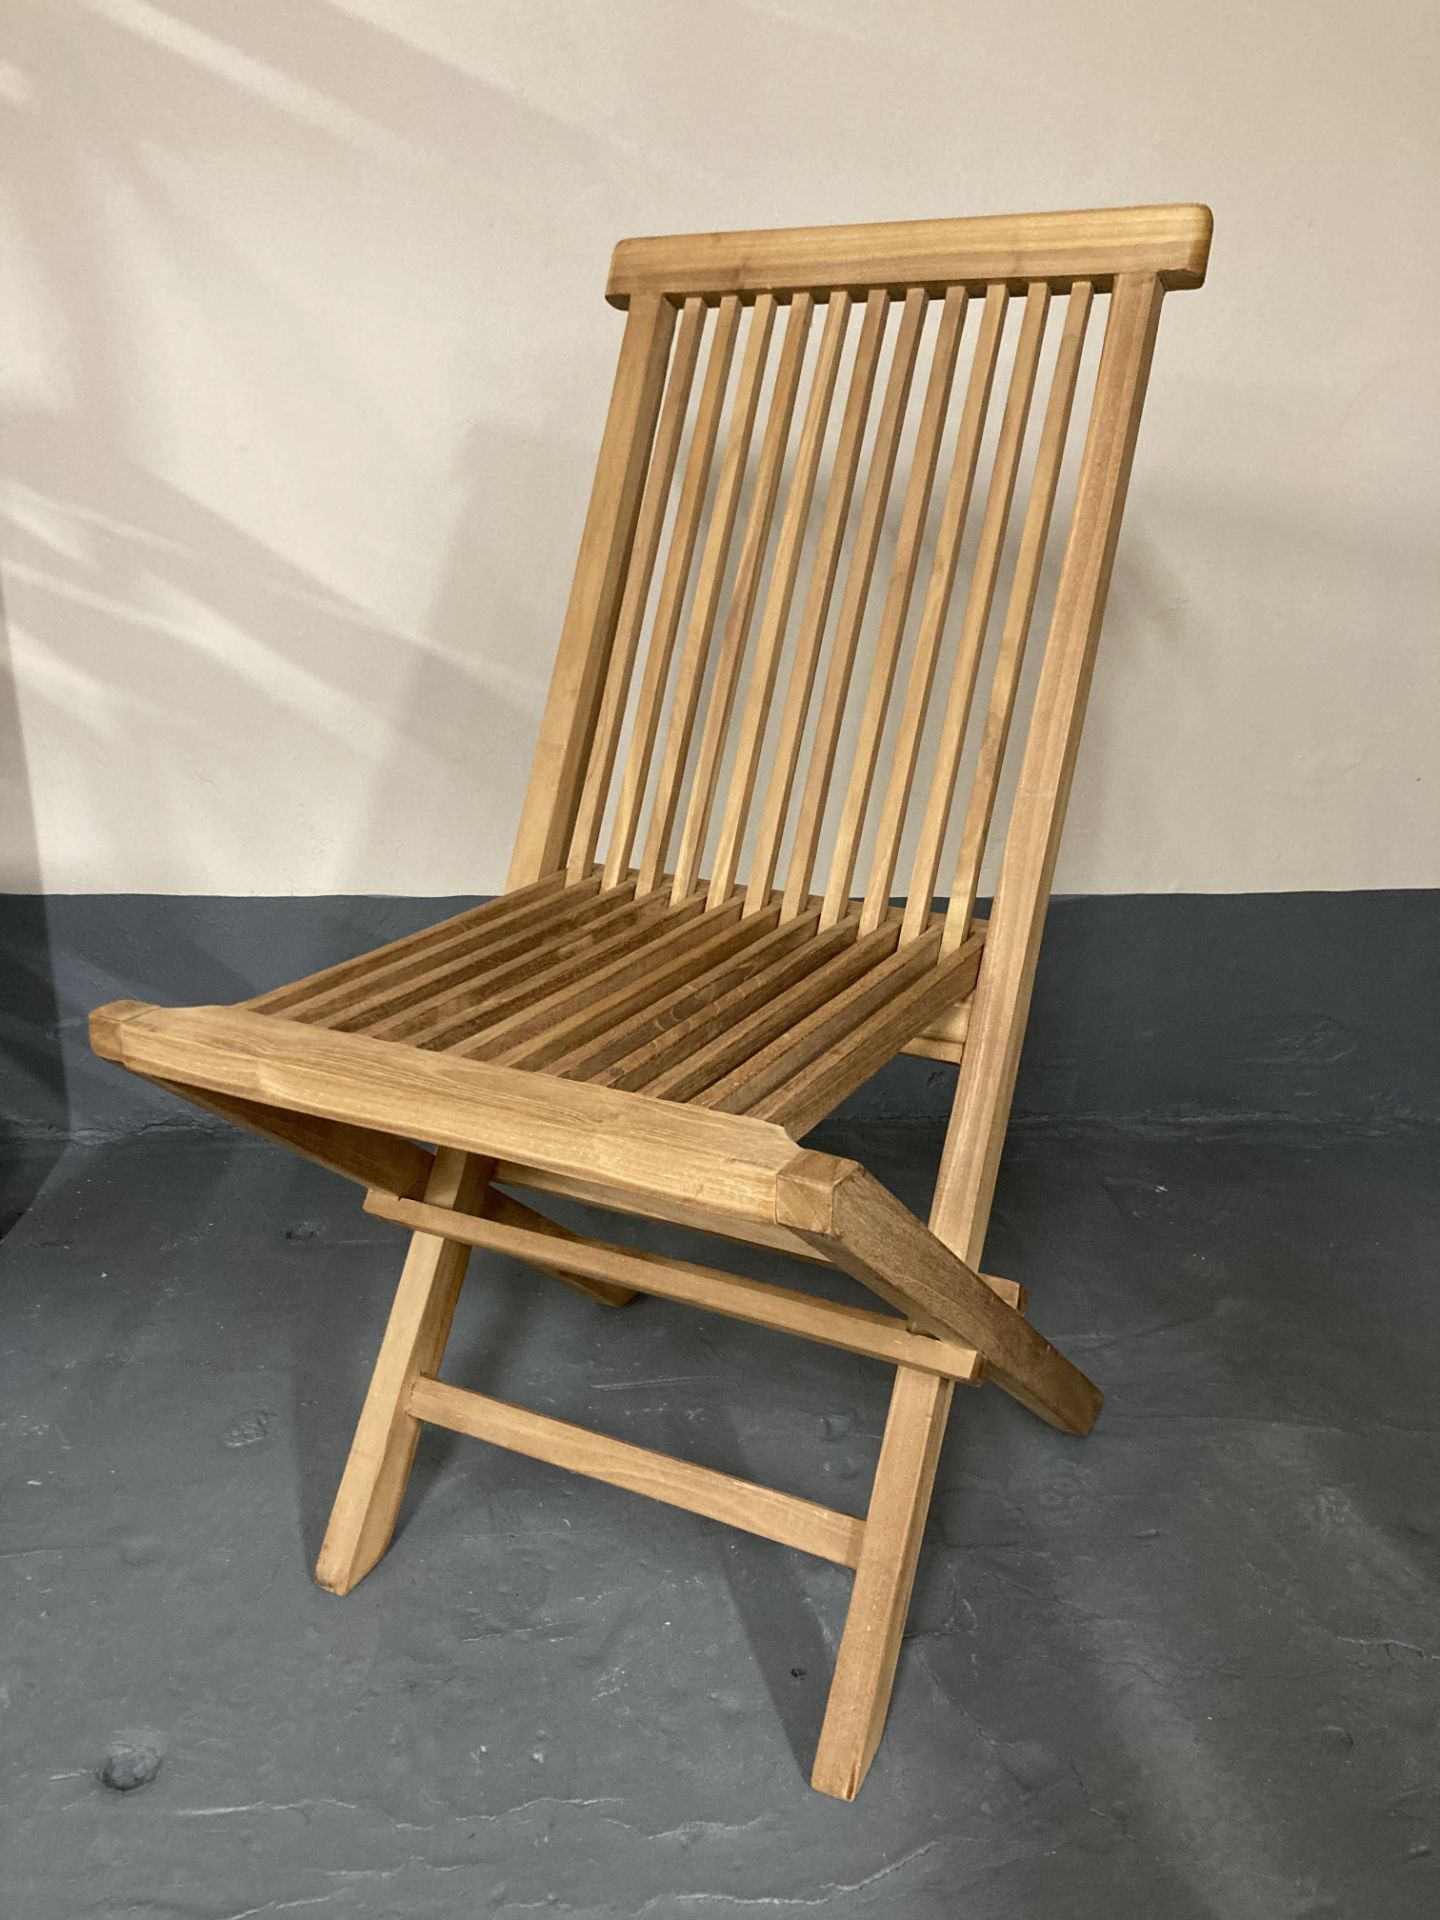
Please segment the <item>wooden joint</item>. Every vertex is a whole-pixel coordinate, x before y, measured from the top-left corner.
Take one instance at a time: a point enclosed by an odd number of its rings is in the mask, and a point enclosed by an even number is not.
[[[835,1231],[837,1189],[846,1181],[863,1173],[859,1163],[809,1149],[801,1149],[775,1176],[775,1218],[777,1224],[797,1231],[832,1236]]]
[[[1103,1401],[1099,1389],[1033,1329],[1015,1305],[1006,1301],[935,1232],[922,1225],[896,1197],[857,1164],[806,1151],[780,1169],[776,1177],[777,1217],[824,1250],[832,1261],[926,1331],[975,1344],[989,1378],[1058,1429],[1081,1436],[1089,1431]]]
[[[150,1010],[146,1004],[134,1000],[122,999],[104,1005],[93,1010],[89,1017],[88,1026],[90,1042],[93,1050],[99,1056],[119,1064],[124,1063],[122,1030],[128,1021]]]
[[[778,1174],[776,1186],[776,1224],[794,1231],[827,1239],[839,1237],[840,1192],[854,1182],[867,1183],[871,1178],[858,1162],[803,1148]],[[1028,1299],[1027,1289],[1014,1281],[982,1272],[978,1277],[1006,1304],[1024,1315]],[[826,1260],[840,1271],[849,1271],[842,1261]]]

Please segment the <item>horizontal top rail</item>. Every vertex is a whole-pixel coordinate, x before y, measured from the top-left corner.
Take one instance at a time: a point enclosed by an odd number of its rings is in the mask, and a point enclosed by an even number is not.
[[[765,292],[782,300],[803,291],[823,300],[830,292],[923,287],[935,293],[957,284],[976,289],[1003,282],[1015,293],[1040,280],[1063,292],[1078,279],[1105,293],[1119,274],[1155,273],[1167,289],[1196,288],[1204,281],[1213,223],[1209,208],[1196,203],[1122,208],[645,237],[622,240],[614,250],[606,298],[623,309],[635,295],[659,294],[676,301],[698,294],[713,303],[730,293],[748,301]]]

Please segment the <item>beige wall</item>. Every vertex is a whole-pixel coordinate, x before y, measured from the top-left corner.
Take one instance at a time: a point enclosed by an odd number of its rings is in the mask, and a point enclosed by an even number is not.
[[[1437,885],[1435,36],[1433,5],[1265,4],[821,4],[472,4],[467,0],[10,0],[0,66],[4,119],[5,592],[12,661],[0,678],[0,885],[61,890],[466,892],[499,887],[565,595],[620,322],[598,297],[611,241],[622,233],[1183,199],[1209,200],[1218,226],[1209,287],[1169,302],[1060,882],[1069,891],[1243,890]]]

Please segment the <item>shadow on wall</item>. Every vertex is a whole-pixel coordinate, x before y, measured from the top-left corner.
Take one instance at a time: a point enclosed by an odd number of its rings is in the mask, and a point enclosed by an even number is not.
[[[63,794],[66,831],[82,843],[92,886],[129,885],[136,863],[117,835],[144,831],[183,874],[243,872],[256,811],[323,846],[317,865],[341,898],[414,846],[463,843],[471,821],[513,811],[546,655],[516,672],[485,662],[484,635],[547,631],[564,582],[543,585],[544,607],[524,604],[512,555],[518,523],[545,510],[555,447],[538,453],[503,416],[456,431],[449,554],[442,526],[421,560],[431,579],[413,626],[386,620],[157,470],[153,386],[183,405],[189,368],[167,362],[126,270],[133,221],[158,233],[166,262],[203,280],[206,326],[224,320],[227,365],[275,354],[274,336],[247,343],[244,326],[213,310],[236,264],[173,186],[173,160],[261,152],[324,194],[355,167],[357,195],[379,166],[415,187],[416,156],[466,175],[492,201],[510,191],[494,157],[520,140],[535,109],[336,7],[231,9],[207,0],[175,0],[135,11],[22,9],[6,50],[17,79],[3,100],[19,258],[59,397],[14,402],[3,424],[6,473],[3,555],[15,639],[0,686],[0,759],[16,789],[5,834],[3,961],[8,1111],[24,1116],[26,1134],[62,1137],[104,1124],[105,1093],[85,1054],[84,1013],[99,998],[230,1000],[335,958],[336,915],[313,917],[313,951],[235,949],[224,901],[179,923],[157,899],[154,938],[101,946],[118,922],[42,898],[37,811],[43,823]],[[580,191],[595,156],[591,135],[547,129],[555,191]],[[132,769],[142,740],[151,801],[140,828],[116,801],[121,768]],[[286,485],[284,443],[259,439],[248,477]],[[45,741],[46,766],[32,794],[20,728],[20,664],[31,742]],[[305,315],[293,315],[302,343],[290,375],[302,375],[326,343],[303,340]],[[234,433],[223,409],[208,425],[201,388],[195,432]],[[368,917],[359,944],[389,936]],[[418,350],[397,328],[396,356]]]

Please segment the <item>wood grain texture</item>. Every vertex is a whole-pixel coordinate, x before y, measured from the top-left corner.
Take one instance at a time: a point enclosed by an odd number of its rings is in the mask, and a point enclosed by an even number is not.
[[[1203,284],[1213,224],[1208,207],[1178,204],[1090,210],[623,239],[614,250],[607,295],[612,304],[624,306],[647,294],[753,297],[765,292],[782,298],[805,289],[820,298],[837,289],[859,294],[877,286],[896,292],[916,284],[938,293],[958,284],[974,290],[993,282],[1007,282],[1015,292],[1040,279],[1063,291],[1079,277],[1108,292],[1118,275],[1142,273],[1157,276],[1164,288],[1193,288]]]
[[[916,968],[907,965],[921,943],[903,946],[867,981],[856,983],[822,1016],[814,1017],[772,1072],[758,1071],[731,1109],[778,1122],[799,1140],[873,1075],[903,1044],[902,1037],[913,1033],[958,997],[971,991],[982,959],[983,939],[975,938],[937,962]]]
[[[903,1366],[898,1372],[885,1427],[854,1584],[811,1777],[814,1789],[843,1800],[853,1800],[864,1780],[883,1733],[953,1386],[950,1381]]]
[[[533,884],[508,893],[421,930],[261,994],[240,1004],[254,1011],[287,1014],[302,1006],[309,1007],[325,996],[359,984],[358,991],[367,991],[377,978],[411,966],[423,968],[443,952],[465,946],[477,952],[549,912],[556,897],[564,888],[567,899],[578,899],[594,889],[594,882],[567,889],[565,874],[556,872]]]
[[[420,1231],[413,1236],[319,1558],[315,1577],[321,1586],[344,1595],[378,1562],[390,1544],[419,1437],[420,1423],[409,1407],[410,1390],[420,1374],[434,1372],[443,1356],[469,1255],[467,1244]],[[452,1150],[439,1150],[426,1191],[427,1202],[457,1212],[473,1212],[483,1201],[494,1163]]]
[[[223,1008],[143,1009],[119,1022],[117,1042],[121,1062],[147,1075],[539,1167],[660,1198],[671,1197],[773,1223],[776,1173],[796,1151],[788,1134],[767,1123],[651,1101],[601,1088],[409,1048]]]

